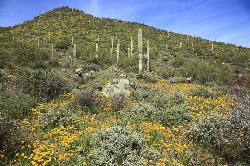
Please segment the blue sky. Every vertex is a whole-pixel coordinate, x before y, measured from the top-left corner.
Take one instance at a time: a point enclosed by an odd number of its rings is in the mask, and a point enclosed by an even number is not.
[[[250,0],[0,0],[0,26],[9,26],[21,23],[26,20],[29,20],[36,16],[40,13],[45,12],[56,7],[64,6],[68,6],[80,9],[86,12],[97,16],[115,18],[143,23],[159,28],[175,32],[199,36],[207,39],[221,41],[228,43],[232,43],[243,46],[250,47]]]

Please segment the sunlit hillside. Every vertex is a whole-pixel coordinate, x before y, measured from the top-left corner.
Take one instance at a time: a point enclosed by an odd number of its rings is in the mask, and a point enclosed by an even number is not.
[[[250,165],[250,100],[249,96],[250,84],[250,49],[236,45],[206,40],[199,37],[176,33],[163,30],[137,23],[106,18],[98,18],[76,9],[61,7],[37,16],[32,20],[12,27],[0,28],[0,165],[50,165],[133,165],[172,166],[191,165]]]

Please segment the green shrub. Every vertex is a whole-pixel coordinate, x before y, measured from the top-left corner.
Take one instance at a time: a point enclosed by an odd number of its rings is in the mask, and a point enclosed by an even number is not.
[[[193,59],[186,61],[180,69],[181,74],[186,77],[190,77],[195,80],[201,83],[205,83],[214,81],[221,84],[229,84],[232,82],[233,78],[233,72],[230,66],[224,65],[223,66],[212,63],[211,63],[208,61],[196,59]]]
[[[44,129],[50,129],[55,128],[61,126],[66,126],[64,127],[71,125],[76,125],[75,119],[80,115],[75,111],[71,109],[55,109],[53,110],[43,110],[46,111],[43,117],[44,125]]]
[[[162,111],[159,114],[159,119],[162,123],[163,125],[167,127],[175,125],[178,125],[190,122],[192,119],[192,117],[188,110],[186,105],[181,105],[179,106],[175,106]]]
[[[139,79],[143,79],[145,82],[152,83],[156,83],[158,80],[157,76],[153,73],[147,72],[145,72],[139,75]]]
[[[77,95],[76,100],[77,104],[83,107],[87,107],[90,108],[94,106],[96,102],[95,99],[94,92],[91,90],[84,90],[82,91]]]
[[[68,38],[64,38],[66,39],[63,39],[56,43],[55,48],[55,49],[60,50],[66,51],[71,45],[70,40]]]
[[[184,103],[185,101],[184,97],[180,94],[179,93],[171,94],[167,94],[158,92],[158,93],[155,94],[147,99],[145,100],[148,102],[149,102],[154,105],[157,109],[162,110],[178,105]]]
[[[6,160],[13,159],[13,158],[18,150],[20,145],[20,137],[21,137],[19,128],[18,127],[18,123],[14,120],[7,118],[3,117],[0,113],[0,150],[1,152],[5,152],[5,158]],[[4,165],[0,160],[0,165],[2,164]]]
[[[41,69],[46,69],[56,67],[60,66],[58,62],[51,59],[51,53],[45,49],[42,49],[38,47],[35,45],[29,44],[25,44],[21,45],[20,43],[15,43],[12,48],[12,51],[10,51],[7,53],[10,58],[8,62],[8,63],[21,67],[27,67],[36,69],[40,68]]]
[[[154,95],[155,95],[159,92],[158,91],[149,89],[135,89],[137,90],[133,90],[130,94],[129,97],[131,100],[135,100],[139,101],[150,98],[151,97]]]
[[[141,165],[144,159],[143,158],[143,152],[145,148],[144,145],[143,137],[137,133],[130,131],[127,127],[116,126],[111,128],[104,130],[99,133],[98,134],[94,142],[94,149],[91,155],[91,164],[89,165],[122,165],[126,166],[133,165]]]
[[[33,70],[35,71],[29,70],[24,71],[26,72],[19,73],[22,75],[18,77],[18,84],[23,88],[24,92],[37,97],[42,101],[48,101],[67,91],[67,82],[57,75],[47,70],[43,71],[44,70]]]
[[[213,98],[215,95],[211,92],[205,88],[201,87],[197,87],[199,88],[192,89],[189,93],[190,96],[198,96],[206,98]]]
[[[189,132],[189,136],[197,143],[201,145],[210,150],[214,154],[218,155],[222,157],[226,160],[229,161],[250,163],[250,142],[249,144],[250,136],[250,111],[249,106],[246,107],[244,106],[231,111],[228,116],[221,116],[214,114],[207,116],[199,122],[193,124]]]
[[[114,94],[112,97],[112,109],[115,111],[117,111],[123,108],[125,103],[126,98],[125,95],[121,94]]]
[[[0,109],[2,114],[4,114],[4,116],[14,119],[21,119],[28,116],[31,112],[31,108],[35,105],[36,101],[36,99],[35,99],[29,95],[25,94],[19,90],[15,88],[5,88],[4,90],[0,90]]]
[[[164,79],[168,79],[175,76],[175,72],[174,68],[168,65],[163,64],[158,66],[157,66],[152,70]]]
[[[145,121],[152,121],[156,119],[157,114],[156,114],[157,112],[155,108],[152,104],[148,103],[139,103],[128,107],[124,109],[120,112],[121,120],[124,123],[137,123]]]

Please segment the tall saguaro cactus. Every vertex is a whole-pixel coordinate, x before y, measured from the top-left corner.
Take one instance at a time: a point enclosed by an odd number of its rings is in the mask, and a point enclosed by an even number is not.
[[[166,51],[168,51],[168,44],[166,44]]]
[[[214,43],[212,41],[211,50],[213,53],[214,51]]]
[[[40,38],[38,36],[37,41],[38,48],[40,45]]]
[[[133,56],[133,48],[134,50],[133,38],[131,36],[130,43],[130,54],[132,58]]]
[[[71,44],[74,45],[74,37],[72,36],[71,40]]]
[[[51,49],[52,55],[52,59],[54,56],[54,45],[52,43]]]
[[[149,73],[150,69],[150,50],[149,41],[147,41],[147,70]]]
[[[95,57],[98,58],[99,56],[98,57],[99,47],[99,39],[100,41],[99,36],[96,40],[96,53]]]
[[[119,63],[120,53],[120,40],[118,38],[117,45],[117,65]]]
[[[13,32],[12,36],[13,44],[15,40],[15,36]]]
[[[182,43],[181,41],[179,47],[181,49],[183,44]]]
[[[143,69],[143,63],[142,65],[143,57],[143,52],[142,54],[143,50],[143,41],[142,30],[141,27],[138,31],[138,50],[139,64],[139,73],[141,73]]]
[[[49,34],[48,38],[50,39],[48,39],[50,43],[51,39],[51,32],[49,30]]]
[[[74,44],[73,55],[73,61],[75,64],[76,60],[76,44]]]
[[[194,44],[193,40],[191,44],[192,50],[194,50]]]
[[[127,55],[129,59],[131,56],[130,52],[131,54],[130,49],[130,48],[127,48]]]

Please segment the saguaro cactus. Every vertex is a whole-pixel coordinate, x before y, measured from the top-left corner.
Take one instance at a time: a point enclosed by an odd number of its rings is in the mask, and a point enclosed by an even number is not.
[[[52,54],[52,59],[54,56],[54,45],[52,44],[51,50]]]
[[[133,38],[131,36],[130,43],[130,54],[132,58],[133,56],[133,48],[134,50]]]
[[[214,43],[212,41],[211,50],[213,53],[214,51]]]
[[[49,30],[49,34],[48,38],[50,39],[48,39],[50,43],[51,39],[51,32]]]
[[[149,68],[150,65],[150,50],[149,41],[147,41],[147,70],[149,73],[150,67]]]
[[[128,59],[129,57],[130,59],[130,48],[127,48]]]
[[[119,56],[120,52],[120,40],[118,38],[117,45],[117,65],[119,63],[119,59],[120,55]]]
[[[76,44],[74,44],[73,55],[73,61],[75,64],[76,58]]]
[[[168,51],[168,44],[166,44],[166,51]]]
[[[139,73],[143,72],[142,71],[143,65],[142,63],[143,59],[143,53],[142,55],[143,49],[143,39],[142,35],[142,31],[141,27],[138,31],[138,50],[139,64]]]
[[[74,37],[72,36],[71,40],[71,44],[74,45]]]
[[[183,44],[182,43],[181,41],[179,47],[181,49]]]
[[[37,41],[38,48],[40,45],[40,38],[38,36]]]
[[[13,32],[12,37],[13,43],[15,40],[15,36]]]
[[[99,56],[98,57],[99,47],[99,36],[96,40],[96,53],[95,57],[98,58]]]

